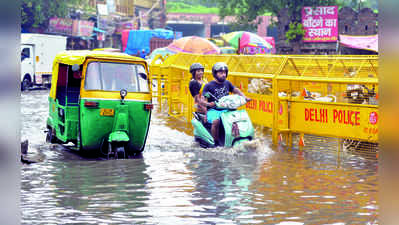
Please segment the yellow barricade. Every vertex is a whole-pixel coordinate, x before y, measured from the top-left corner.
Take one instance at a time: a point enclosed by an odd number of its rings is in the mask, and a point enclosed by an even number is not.
[[[378,103],[378,56],[314,55],[309,56],[263,55],[250,56],[246,55],[203,55],[180,53],[168,57],[160,64],[150,64],[151,79],[157,79],[158,85],[157,97],[160,104],[166,99],[169,115],[179,118],[189,122],[192,118],[193,106],[193,99],[188,89],[188,84],[191,78],[189,68],[192,63],[201,63],[205,68],[204,77],[209,81],[213,80],[211,69],[216,62],[225,62],[229,69],[228,78],[233,84],[244,92],[246,96],[253,99],[245,107],[253,123],[258,125],[272,128],[273,143],[277,145],[279,133],[289,134],[294,133],[318,135],[378,143],[379,110]]]

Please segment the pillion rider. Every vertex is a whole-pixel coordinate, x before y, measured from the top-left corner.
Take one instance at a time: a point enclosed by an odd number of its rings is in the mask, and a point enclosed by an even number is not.
[[[205,106],[206,102],[205,98],[202,95],[202,93],[204,86],[207,82],[203,77],[204,73],[204,67],[199,63],[193,63],[190,67],[190,73],[192,74],[192,78],[189,83],[189,88],[190,92],[194,99],[195,104],[194,107],[196,111],[204,115],[203,119],[206,124],[206,121],[207,107]]]

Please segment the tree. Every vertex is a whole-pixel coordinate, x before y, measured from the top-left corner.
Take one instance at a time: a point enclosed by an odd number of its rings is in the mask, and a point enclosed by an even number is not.
[[[49,19],[53,17],[66,17],[69,13],[71,9],[75,9],[79,8],[85,10],[88,8],[88,0],[22,0],[21,5],[21,25],[24,29],[39,28],[45,29],[48,27]]]

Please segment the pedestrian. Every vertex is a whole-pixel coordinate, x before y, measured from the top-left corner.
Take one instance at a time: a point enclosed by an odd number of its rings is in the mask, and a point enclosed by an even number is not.
[[[145,49],[142,49],[141,54],[140,52],[140,57],[144,59],[145,59],[146,55]]]

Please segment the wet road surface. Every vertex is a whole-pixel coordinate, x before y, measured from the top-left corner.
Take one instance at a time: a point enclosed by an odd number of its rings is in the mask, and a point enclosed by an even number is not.
[[[357,156],[343,154],[339,157],[329,152],[305,151],[274,149],[270,148],[270,139],[259,135],[256,147],[245,149],[227,149],[219,148],[210,150],[202,149],[195,143],[190,135],[190,127],[182,125],[172,119],[153,113],[151,125],[145,150],[141,157],[124,160],[106,160],[102,157],[81,155],[65,146],[45,143],[45,131],[48,112],[48,90],[37,90],[21,93],[21,140],[29,139],[29,155],[38,158],[40,162],[21,166],[21,224],[28,224],[278,224],[371,224],[378,223],[378,183],[377,178],[378,162]]]

